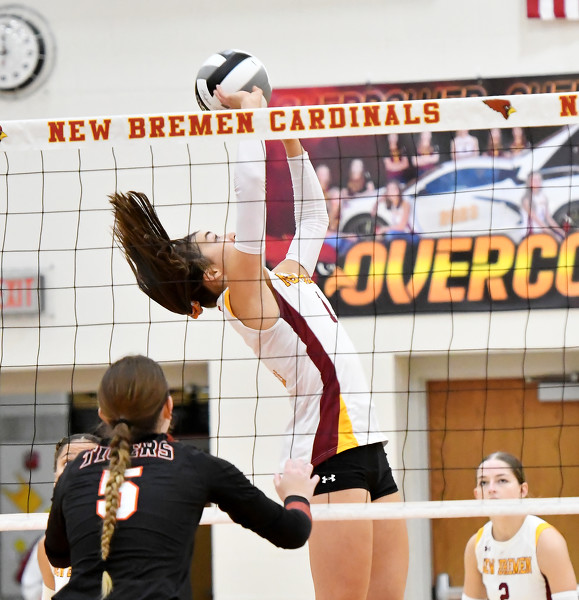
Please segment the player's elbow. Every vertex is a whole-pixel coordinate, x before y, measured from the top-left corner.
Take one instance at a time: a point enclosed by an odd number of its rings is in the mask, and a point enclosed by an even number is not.
[[[284,549],[296,549],[300,548],[305,545],[308,540],[311,533],[312,525],[311,527],[311,521],[308,525],[298,530],[292,532],[288,535],[283,538],[277,546]]]
[[[279,547],[286,549],[296,549],[301,547],[308,541],[312,528],[312,523],[311,516],[302,509],[291,509],[292,516],[291,523],[289,521],[280,533],[282,533],[274,543]]]

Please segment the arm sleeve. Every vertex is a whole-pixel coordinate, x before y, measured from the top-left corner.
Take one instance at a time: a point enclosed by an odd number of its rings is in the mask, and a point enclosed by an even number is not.
[[[269,498],[249,481],[234,465],[216,457],[208,457],[209,463],[206,479],[210,486],[210,500],[215,503],[237,523],[251,530],[280,548],[291,549],[302,547],[309,537],[312,525],[309,503],[305,498],[298,496],[287,496],[283,507]]]
[[[66,480],[66,473],[63,473],[59,479],[55,487],[47,527],[45,541],[44,540],[46,554],[49,561],[54,567],[63,568],[70,566],[70,549],[67,537],[66,528],[64,518],[62,511],[62,493]]]
[[[319,254],[327,232],[329,221],[324,193],[314,169],[309,159],[309,153],[305,152],[299,156],[287,158],[291,176],[294,196],[294,211],[296,232],[285,258],[297,261],[311,276],[318,261]]]
[[[263,254],[265,247],[266,208],[265,197],[265,147],[262,141],[256,140],[247,140],[240,143],[238,151],[238,159],[234,174],[234,183],[237,211],[235,248],[242,252],[250,254]]]

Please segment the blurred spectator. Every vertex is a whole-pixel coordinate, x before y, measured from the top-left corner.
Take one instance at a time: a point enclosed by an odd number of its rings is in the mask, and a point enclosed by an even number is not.
[[[412,240],[413,236],[411,221],[411,205],[402,195],[401,184],[397,181],[390,181],[387,184],[383,194],[379,196],[372,216],[376,224],[375,229],[376,236],[383,235],[386,241],[403,238],[403,239]],[[389,213],[389,225],[384,225],[379,224],[377,215],[378,211],[378,205],[384,202]]]
[[[515,157],[518,154],[529,148],[529,144],[524,131],[522,127],[513,127],[512,130],[512,141],[510,145],[510,154]]]
[[[478,139],[467,130],[458,130],[451,142],[451,156],[453,160],[458,160],[480,155]]]
[[[320,258],[320,262],[331,262],[335,264],[339,255],[347,251],[357,240],[356,236],[340,232],[340,191],[338,187],[332,184],[332,175],[329,166],[325,164],[320,164],[315,169],[325,197],[329,220],[329,224],[324,242],[324,244],[332,248],[333,256],[325,261]],[[322,247],[321,257],[324,254]]]
[[[375,190],[375,186],[369,173],[366,169],[363,160],[355,157],[350,163],[346,185],[342,192],[343,197],[353,198]]]
[[[486,151],[484,153],[486,156],[499,157],[508,155],[508,152],[504,145],[502,137],[502,130],[499,128],[494,128],[489,130],[489,134],[488,134]]]
[[[326,204],[329,217],[329,224],[328,231],[338,231],[339,227],[340,209],[340,189],[332,184],[332,175],[329,166],[325,164],[319,164],[315,170],[326,200]]]
[[[406,148],[400,143],[398,134],[392,133],[387,136],[388,145],[386,150],[386,154],[383,160],[386,173],[386,181],[395,180],[404,183],[406,180],[406,172],[409,168],[410,164]]]
[[[548,199],[543,188],[543,179],[540,173],[532,172],[527,179],[527,188],[521,202],[527,235],[534,233],[547,233],[561,241],[565,236],[565,231],[553,218],[550,213],[548,203]]]
[[[420,132],[416,148],[416,152],[415,156],[412,156],[412,162],[417,172],[417,176],[419,176],[430,169],[440,161],[440,154],[438,146],[433,145],[432,140],[432,132],[428,131]]]

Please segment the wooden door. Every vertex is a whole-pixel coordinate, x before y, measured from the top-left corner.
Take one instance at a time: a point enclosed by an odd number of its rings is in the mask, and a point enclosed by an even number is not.
[[[456,500],[473,498],[476,468],[486,455],[499,450],[509,452],[521,458],[529,486],[529,496],[536,497],[579,496],[579,402],[538,402],[536,384],[527,384],[523,379],[502,379],[498,380],[440,381],[430,382],[428,388],[429,406],[430,487],[432,500]],[[466,543],[471,535],[486,522],[485,518],[432,519],[433,559],[433,578],[440,573],[449,573],[451,586],[462,587],[464,575],[463,554]],[[566,536],[575,570],[579,573],[579,515],[544,517]]]

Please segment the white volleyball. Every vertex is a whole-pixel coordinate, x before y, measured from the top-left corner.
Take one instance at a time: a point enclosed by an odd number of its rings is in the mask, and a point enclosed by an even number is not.
[[[219,83],[227,94],[242,90],[250,92],[255,85],[263,91],[265,103],[269,102],[272,92],[267,71],[262,62],[250,53],[234,49],[230,49],[212,55],[203,63],[197,75],[195,86],[195,91],[198,104],[202,110],[221,110],[226,109],[214,95],[216,87]]]

